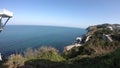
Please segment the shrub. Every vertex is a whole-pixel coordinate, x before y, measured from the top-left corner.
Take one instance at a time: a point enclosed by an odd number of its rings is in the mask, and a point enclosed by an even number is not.
[[[116,34],[112,35],[113,40],[118,41],[120,41],[120,34]]]
[[[34,50],[31,48],[27,48],[24,52],[24,57],[29,60],[29,59],[33,59],[37,57],[36,56]]]
[[[58,52],[58,50],[52,47],[44,46],[45,47],[41,47],[39,48],[34,50],[30,48],[27,49],[24,53],[24,57],[29,60],[32,59],[43,59],[53,61],[60,61],[64,60],[60,55]]]
[[[16,67],[24,65],[25,59],[25,58],[18,54],[14,54],[8,57],[8,61],[4,64],[8,66],[8,68],[16,68]]]
[[[68,59],[76,57],[79,55],[90,55],[95,52],[94,51],[94,50],[88,47],[84,46],[79,46],[81,47],[75,47],[73,48],[69,51],[64,52],[63,55],[64,57]]]
[[[57,49],[56,49],[52,47],[40,47],[42,48],[38,48],[36,51],[38,60],[39,59],[43,59],[53,61],[60,61],[64,60],[59,54]]]
[[[34,50],[31,48],[26,49],[25,53],[24,51],[24,56],[23,56],[19,54],[13,54],[10,56],[8,58],[7,62],[5,64],[6,67],[9,68],[15,68],[24,66],[24,63],[27,61],[34,60],[38,61],[37,60],[40,62],[39,60],[47,60],[53,62],[51,61],[56,62],[57,62],[65,60],[58,52],[58,50],[52,47],[50,47],[44,46],[46,47],[42,47]]]

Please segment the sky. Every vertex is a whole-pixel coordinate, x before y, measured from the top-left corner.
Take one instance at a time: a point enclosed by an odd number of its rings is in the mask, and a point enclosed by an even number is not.
[[[106,23],[115,24],[115,23],[120,24],[120,0],[0,0],[0,9],[6,9],[13,12],[14,14],[13,18],[11,18],[7,25],[40,25],[61,26],[72,27],[85,28],[89,26],[94,25]]]

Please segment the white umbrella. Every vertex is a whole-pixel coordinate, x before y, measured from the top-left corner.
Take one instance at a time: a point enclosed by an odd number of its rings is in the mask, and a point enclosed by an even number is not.
[[[0,12],[0,33],[2,31],[4,27],[12,16],[13,16],[13,13],[5,9],[1,9]],[[3,24],[2,20],[3,18],[7,18],[7,19]]]

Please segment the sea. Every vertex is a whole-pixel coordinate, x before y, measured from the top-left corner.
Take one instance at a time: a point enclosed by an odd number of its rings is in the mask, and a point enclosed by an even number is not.
[[[49,46],[53,47],[57,49],[61,52],[63,51],[63,49],[65,46],[73,44],[74,40],[75,42],[76,37],[81,36],[86,33],[86,30],[81,28],[74,28],[66,27],[50,26],[45,26],[29,25],[7,25],[7,27],[6,25],[4,29],[0,34],[0,53],[3,55],[9,55],[15,53],[19,53],[24,52],[24,50],[28,49],[26,48],[31,48],[35,49],[40,47],[43,46]]]

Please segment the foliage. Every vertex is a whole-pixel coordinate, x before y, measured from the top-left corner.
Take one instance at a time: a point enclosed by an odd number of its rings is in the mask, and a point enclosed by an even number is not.
[[[120,34],[116,34],[112,35],[112,38],[116,41],[120,41]]]
[[[38,59],[43,59],[53,61],[63,61],[64,59],[58,54],[58,50],[54,49],[56,48],[50,47],[40,47],[42,48],[38,48],[35,52]]]
[[[16,68],[18,66],[22,66],[24,64],[25,58],[18,54],[14,54],[10,56],[9,55],[8,60],[5,64],[6,65],[10,68]]]
[[[24,52],[24,57],[28,59],[34,59],[36,56],[33,49],[31,48],[27,48]]]
[[[42,59],[54,61],[60,61],[65,60],[58,54],[58,50],[52,47],[50,47],[44,46],[46,47],[41,47],[37,49],[33,50],[34,49],[28,48],[24,53],[24,57],[29,60],[30,59]]]
[[[97,68],[95,67],[100,68],[120,68],[120,56],[119,58],[120,54],[120,48],[119,48],[111,53],[105,55],[93,57],[89,57],[83,58],[79,60],[80,59],[74,60],[73,59],[73,63],[77,63],[76,62],[83,64],[81,65],[85,65],[85,68]]]
[[[5,61],[5,66],[7,66],[7,68],[13,68],[20,67],[24,66],[25,62],[31,60],[47,60],[51,61],[58,62],[65,60],[62,56],[61,58],[61,56],[58,52],[58,50],[52,47],[49,47],[45,46],[47,47],[43,47],[36,49],[33,50],[32,48],[25,49],[27,50],[24,52],[24,56],[23,56],[19,54],[13,54],[10,56],[9,57],[7,61],[6,63]]]
[[[95,52],[94,51],[94,50],[88,47],[84,46],[78,46],[80,47],[75,47],[70,50],[63,53],[63,56],[68,59],[73,58],[79,55],[90,55]]]
[[[38,60],[35,59],[27,61],[26,61],[24,66],[22,67],[27,68],[40,68],[38,67],[43,68],[120,68],[120,57],[119,59],[120,53],[120,48],[118,48],[118,49],[110,53],[104,55],[94,56],[86,56],[81,58],[81,55],[78,56],[71,59],[69,59],[64,62],[55,62],[47,60],[41,60],[39,59],[40,60],[36,59]]]

